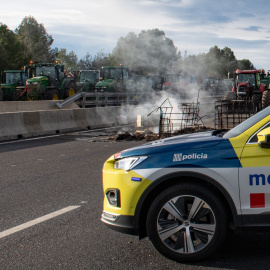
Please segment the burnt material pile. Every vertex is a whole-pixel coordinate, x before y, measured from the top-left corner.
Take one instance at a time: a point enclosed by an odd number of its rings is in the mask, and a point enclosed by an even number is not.
[[[115,140],[116,141],[144,141],[142,140],[148,141],[152,141],[160,139],[159,134],[153,133],[154,132],[142,133],[137,133],[125,132],[127,133],[118,134],[118,135]],[[213,130],[212,128],[198,126],[196,127],[188,127],[174,132],[168,136],[166,137],[172,137],[174,136],[186,134],[200,132],[206,131]]]
[[[213,129],[213,128],[202,126],[197,126],[195,127],[187,127],[185,128],[174,132],[172,136],[182,135],[185,134],[194,133],[206,131],[212,131]]]
[[[129,141],[143,141],[141,140],[149,141],[153,141],[159,139],[159,136],[156,134],[151,132],[147,133],[134,133],[126,132],[126,133],[118,135],[115,140],[118,141],[124,141],[122,140]]]
[[[152,132],[142,133],[144,132],[124,132],[126,133],[110,134],[102,134],[98,136],[94,136],[88,139],[89,142],[108,142],[108,141],[112,142],[133,141],[153,141],[161,139],[165,138],[164,137],[160,138],[159,134]],[[173,132],[172,134],[168,134],[167,138],[168,137],[170,137],[192,133],[207,131],[212,131],[213,129],[214,128],[200,127],[189,127]]]

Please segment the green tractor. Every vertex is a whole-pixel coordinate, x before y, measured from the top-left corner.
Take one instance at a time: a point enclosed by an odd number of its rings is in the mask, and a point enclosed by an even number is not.
[[[134,85],[133,84],[133,89],[136,93],[141,94],[148,94],[153,92],[154,88],[154,81],[153,81],[151,76],[149,75],[133,75],[132,78]]]
[[[4,83],[1,84],[0,95],[0,100],[7,101],[12,101],[13,99],[13,95],[15,91],[16,87],[23,86],[25,86],[26,80],[27,79],[26,74],[22,71],[24,70],[5,70],[3,76],[4,74],[3,79]]]
[[[100,79],[100,71],[95,69],[91,69],[93,70],[80,70],[78,74],[78,80],[76,83],[77,89],[78,89],[82,92],[94,92],[96,83],[98,83]]]
[[[96,92],[126,92],[132,89],[132,85],[130,85],[131,81],[131,74],[128,68],[123,66],[103,66],[100,72],[101,80],[96,84],[95,89]]]
[[[77,89],[74,77],[67,77],[64,72],[64,66],[57,63],[56,64],[48,63],[34,65],[35,71],[35,76],[27,80],[25,88],[17,88],[14,94],[14,100],[55,100],[64,99],[73,95],[77,92]]]
[[[165,80],[164,76],[160,74],[152,74],[151,72],[150,76],[152,83],[152,89],[156,91],[160,91],[164,89],[161,88],[163,88],[163,84]]]

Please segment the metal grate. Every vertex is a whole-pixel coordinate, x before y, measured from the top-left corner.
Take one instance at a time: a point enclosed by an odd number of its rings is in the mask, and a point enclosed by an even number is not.
[[[180,112],[176,113],[173,112],[173,107],[168,97],[161,105],[161,106],[156,109],[147,116],[149,116],[155,111],[160,111],[159,126],[159,138],[163,138],[172,136],[174,132],[192,127],[198,127],[202,123],[203,125],[202,120],[199,116],[199,102],[195,103],[181,103],[177,106]],[[165,103],[169,105],[165,106]]]
[[[220,100],[215,102],[215,129],[230,129],[234,127],[250,117],[251,116],[257,113],[257,106],[252,103],[251,101],[247,100]]]

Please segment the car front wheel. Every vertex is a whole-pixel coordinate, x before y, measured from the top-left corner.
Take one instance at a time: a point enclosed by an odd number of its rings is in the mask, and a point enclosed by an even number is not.
[[[157,196],[150,208],[147,218],[147,232],[150,240],[157,250],[163,255],[170,259],[181,262],[186,261],[195,261],[207,258],[216,251],[223,243],[226,237],[228,226],[228,218],[225,205],[221,199],[212,191],[202,186],[194,184],[178,184],[167,189]]]

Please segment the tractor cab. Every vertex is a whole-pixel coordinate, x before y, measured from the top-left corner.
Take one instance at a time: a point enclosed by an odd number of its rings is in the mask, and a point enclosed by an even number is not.
[[[251,99],[253,95],[260,95],[263,93],[265,86],[264,84],[261,84],[261,79],[265,78],[264,77],[264,71],[262,70],[237,70],[234,76],[235,78],[235,84],[233,85],[232,92],[236,92],[237,98],[240,99]]]
[[[162,86],[162,90],[169,91],[167,90],[175,91],[179,90],[180,80],[180,74],[172,73],[166,73],[164,77],[164,82]]]
[[[57,80],[63,79],[65,77],[64,72],[64,67],[65,66],[56,64],[58,65],[50,64],[51,63],[47,64],[37,64],[36,67],[36,75],[37,77],[42,76],[50,77],[51,78]]]
[[[1,84],[1,90],[0,88],[2,98],[1,99],[5,101],[12,101],[13,99],[13,94],[16,88],[16,87],[25,85],[27,77],[23,70],[5,70],[4,73],[4,83]]]
[[[24,79],[25,79],[23,75],[24,75],[22,71],[23,70],[10,70],[8,71],[4,71],[5,75],[6,75],[5,82],[7,84],[15,83],[22,84]]]
[[[98,83],[100,79],[100,71],[95,69],[91,70],[80,70],[78,74],[78,79],[76,83],[77,86],[80,91],[85,92],[90,92],[94,91],[96,83]]]
[[[116,81],[128,79],[129,75],[128,70],[127,68],[122,66],[117,67],[113,67],[103,66],[101,72],[102,70],[102,74],[101,75],[103,80],[110,79],[116,80]]]
[[[125,92],[127,89],[128,80],[130,79],[130,76],[128,68],[123,66],[103,66],[100,71],[100,75],[101,79],[100,82],[97,83],[95,87],[95,91],[100,92]]]

